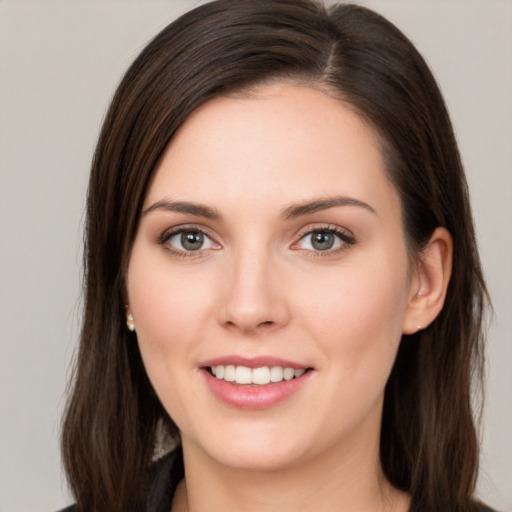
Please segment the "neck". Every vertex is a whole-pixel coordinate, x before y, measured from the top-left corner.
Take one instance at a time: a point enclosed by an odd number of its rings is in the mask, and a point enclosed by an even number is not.
[[[244,470],[225,466],[209,457],[193,443],[184,439],[185,480],[178,487],[172,509],[173,512],[224,512],[228,510],[243,510],[247,512],[311,512],[331,512],[338,509],[347,512],[406,512],[408,508],[408,496],[392,487],[382,473],[378,453],[378,442],[373,446],[365,446],[362,453],[360,445],[342,453],[333,450],[308,458],[293,466],[271,471]]]

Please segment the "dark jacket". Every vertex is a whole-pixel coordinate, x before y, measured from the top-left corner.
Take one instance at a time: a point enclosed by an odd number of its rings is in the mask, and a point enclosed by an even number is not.
[[[146,506],[139,512],[170,512],[172,501],[176,487],[184,475],[183,461],[181,449],[177,449],[158,460],[150,467],[146,484],[147,492]],[[477,505],[473,512],[496,512],[491,509],[483,505]],[[60,511],[61,512],[75,512],[75,508],[73,505]]]

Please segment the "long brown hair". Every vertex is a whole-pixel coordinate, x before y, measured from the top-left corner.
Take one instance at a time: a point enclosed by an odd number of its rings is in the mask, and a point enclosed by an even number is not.
[[[483,354],[482,322],[487,296],[479,261],[465,178],[448,113],[437,85],[425,61],[410,42],[396,27],[379,15],[363,7],[343,3],[329,8],[309,0],[218,0],[193,9],[169,25],[146,46],[122,79],[105,119],[94,156],[88,193],[84,264],[85,303],[81,340],[62,435],[63,460],[80,511],[121,511],[130,509],[140,496],[143,476],[153,454],[157,424],[163,421],[175,436],[178,431],[157,399],[143,367],[135,335],[126,329],[124,303],[125,274],[147,185],[160,156],[176,132],[196,108],[213,97],[247,89],[256,84],[276,80],[287,80],[326,87],[374,126],[380,138],[387,171],[401,198],[405,232],[411,254],[421,250],[435,228],[442,225],[451,232],[454,244],[453,271],[444,308],[434,323],[416,335],[404,336],[386,389],[381,436],[381,464],[390,483],[412,495],[412,511],[470,511],[478,465],[478,444],[472,408],[474,385],[482,382]]]

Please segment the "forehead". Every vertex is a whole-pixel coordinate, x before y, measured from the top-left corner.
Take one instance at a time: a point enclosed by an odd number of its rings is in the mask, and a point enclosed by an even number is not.
[[[387,178],[377,136],[372,128],[345,104],[324,92],[308,87],[285,84],[275,84],[254,89],[248,94],[217,98],[208,102],[194,112],[179,130],[167,148],[156,170],[145,203],[160,200],[163,193],[174,198],[209,202],[214,199],[227,202],[241,200],[257,203],[273,197],[293,201],[307,200],[310,195],[330,197],[333,193],[360,196],[361,200],[377,200],[378,196],[387,195],[392,202],[396,202],[396,192]]]

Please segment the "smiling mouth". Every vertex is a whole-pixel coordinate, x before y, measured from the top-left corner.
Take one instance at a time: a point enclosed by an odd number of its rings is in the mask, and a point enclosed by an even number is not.
[[[310,369],[306,368],[295,369],[290,367],[272,366],[273,367],[266,366],[255,368],[251,368],[246,366],[224,365],[207,366],[206,369],[210,374],[218,379],[235,384],[244,385],[250,385],[261,386],[299,378]]]

